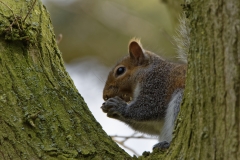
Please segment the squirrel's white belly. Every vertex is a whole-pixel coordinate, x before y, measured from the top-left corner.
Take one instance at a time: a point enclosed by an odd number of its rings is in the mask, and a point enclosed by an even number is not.
[[[129,124],[131,128],[132,128],[137,131],[152,135],[157,135],[158,137],[164,124],[164,120],[160,121],[133,121]]]

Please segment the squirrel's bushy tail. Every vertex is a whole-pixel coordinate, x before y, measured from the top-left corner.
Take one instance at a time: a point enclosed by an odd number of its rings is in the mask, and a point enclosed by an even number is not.
[[[187,55],[189,51],[190,41],[189,33],[190,31],[187,20],[185,16],[186,15],[182,15],[179,19],[179,27],[178,27],[176,36],[174,38],[176,45],[177,49],[178,57],[179,58],[184,62],[187,63]]]

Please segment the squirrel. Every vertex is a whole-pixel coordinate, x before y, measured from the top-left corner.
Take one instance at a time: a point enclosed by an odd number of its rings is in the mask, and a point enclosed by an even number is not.
[[[187,69],[186,58],[186,51],[190,42],[188,34],[188,30],[185,26],[185,21],[181,20],[181,25],[178,37],[174,39],[178,44],[178,52],[185,63],[175,63],[165,60],[158,55],[144,49],[140,41],[135,38],[130,41],[129,46],[129,55],[126,56],[116,64],[109,74],[103,91],[103,96],[104,102],[101,107],[102,111],[106,113],[108,117],[120,120],[128,125],[135,130],[141,132],[151,135],[155,135],[159,136],[159,142],[153,146],[153,149],[157,148],[161,150],[165,150],[169,147],[172,140],[172,134],[175,121],[179,112],[185,86],[186,73]],[[182,38],[185,38],[184,42],[181,41]]]

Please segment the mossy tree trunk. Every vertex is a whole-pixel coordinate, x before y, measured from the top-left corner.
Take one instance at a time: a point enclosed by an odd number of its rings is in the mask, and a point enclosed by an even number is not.
[[[188,56],[188,67],[187,80],[185,92],[185,96],[175,132],[175,137],[169,150],[163,154],[154,153],[146,158],[150,159],[156,159],[160,158],[167,159],[225,159],[232,160],[240,158],[240,69],[240,1],[232,0],[226,0],[216,1],[212,0],[208,1],[190,0],[184,6],[188,18],[190,22],[191,33],[190,31],[191,44]]]
[[[65,69],[61,55],[57,47],[51,23],[48,14],[40,0],[30,0],[32,1],[21,0],[17,1],[13,0],[1,0],[0,3],[0,159],[62,159],[66,158],[81,159],[123,159],[129,156],[112,141],[106,134],[95,120],[85,104],[83,99],[79,94]]]
[[[41,3],[37,0],[31,11],[31,7],[34,1],[27,1],[23,0],[17,1],[12,0],[4,1],[0,0],[0,103],[0,159],[58,159],[62,158],[111,159],[123,159],[129,156],[115,144],[102,130],[100,125],[95,121],[65,70],[61,56],[56,44],[55,39],[49,17]],[[240,2],[234,0],[214,1],[206,1],[190,0],[185,6],[186,12],[190,22],[191,32],[191,45],[189,53],[187,82],[183,104],[175,132],[175,137],[169,150],[161,154],[156,152],[142,159],[237,159],[240,155],[240,108],[240,39]]]

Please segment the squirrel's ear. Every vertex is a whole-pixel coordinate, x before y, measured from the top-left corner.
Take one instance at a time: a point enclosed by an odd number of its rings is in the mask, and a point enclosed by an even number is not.
[[[129,52],[130,58],[139,62],[143,61],[144,59],[144,49],[143,49],[141,44],[139,40],[133,39],[135,40],[131,40],[129,44]]]

